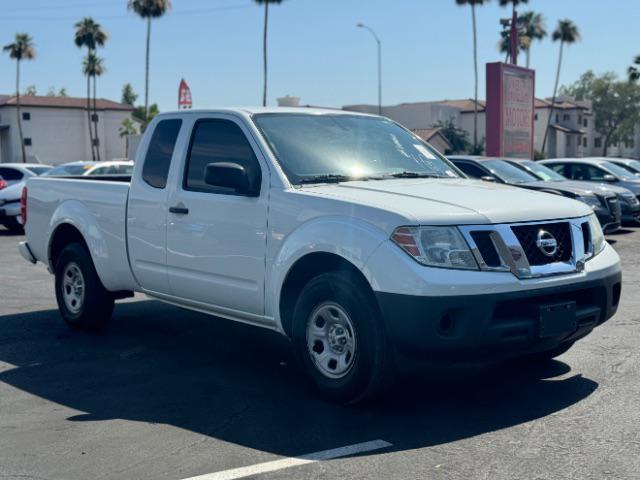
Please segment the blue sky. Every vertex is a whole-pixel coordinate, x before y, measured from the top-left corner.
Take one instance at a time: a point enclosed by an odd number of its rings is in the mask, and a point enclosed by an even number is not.
[[[454,0],[287,0],[270,10],[270,104],[275,104],[275,98],[287,94],[300,96],[305,104],[336,106],[357,103],[377,103],[375,43],[368,33],[354,25],[362,21],[376,30],[383,43],[383,104],[472,97],[473,91],[470,8],[457,6]],[[261,59],[262,9],[249,0],[173,0],[173,10],[153,24],[150,100],[159,103],[161,110],[176,109],[178,83],[183,76],[191,86],[195,108],[256,104],[261,101],[262,69]],[[99,96],[118,100],[123,83],[131,82],[142,100],[144,73],[144,22],[126,10],[126,0],[0,0],[0,45],[11,43],[14,32],[25,31],[35,37],[38,59],[23,66],[23,86],[34,84],[42,94],[50,87],[66,87],[70,95],[84,96],[85,82],[80,72],[83,53],[73,45],[73,22],[90,14],[111,34],[107,47],[101,50],[108,71],[99,81]],[[640,48],[637,20],[640,9],[639,0],[618,0],[607,2],[571,0],[531,0],[527,8],[543,13],[550,31],[560,18],[570,18],[579,26],[583,39],[567,49],[560,83],[572,82],[586,69],[623,73]],[[510,15],[496,0],[478,9],[479,65],[502,58],[497,49],[499,18]],[[559,46],[548,39],[532,46],[532,66],[537,72],[537,96],[551,95]],[[0,93],[14,92],[14,65],[4,53],[0,58]],[[484,92],[484,70],[482,66],[480,92]]]

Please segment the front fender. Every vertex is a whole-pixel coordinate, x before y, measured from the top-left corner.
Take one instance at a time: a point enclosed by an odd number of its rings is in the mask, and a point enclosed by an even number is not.
[[[332,216],[312,219],[302,224],[280,241],[270,263],[271,267],[268,277],[268,290],[266,309],[267,314],[275,318],[278,329],[282,331],[279,308],[279,301],[283,284],[288,273],[298,260],[309,254],[319,252],[333,254],[341,257],[348,261],[361,271],[369,279],[366,265],[369,257],[381,243],[387,239],[387,234],[379,228],[367,222],[351,217]],[[274,240],[275,234],[270,237]]]
[[[47,258],[51,272],[55,266],[51,264],[51,245],[55,232],[61,225],[66,224],[73,226],[80,232],[86,243],[98,276],[107,290],[114,291],[134,289],[136,284],[129,267],[126,250],[126,242],[124,224],[124,218],[110,218],[106,215],[100,217],[100,222],[92,212],[82,202],[75,200],[67,200],[60,204],[56,209],[50,219],[48,227],[48,243]],[[109,224],[101,226],[101,222]],[[122,225],[117,224],[119,219]]]

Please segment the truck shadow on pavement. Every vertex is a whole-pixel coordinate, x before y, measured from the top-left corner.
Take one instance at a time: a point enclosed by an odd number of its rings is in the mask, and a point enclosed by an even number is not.
[[[96,422],[115,419],[168,424],[236,444],[281,455],[292,456],[377,439],[390,441],[396,451],[446,443],[527,422],[557,412],[586,398],[598,387],[596,382],[578,375],[566,375],[571,368],[559,361],[542,368],[506,367],[438,375],[438,379],[422,375],[401,381],[384,397],[366,405],[340,406],[323,401],[294,367],[288,343],[275,333],[221,320],[149,300],[117,304],[113,321],[104,331],[90,334],[68,331],[54,310],[0,316],[0,360],[16,366],[0,372],[0,381],[42,398],[81,412],[67,418],[72,422]]]

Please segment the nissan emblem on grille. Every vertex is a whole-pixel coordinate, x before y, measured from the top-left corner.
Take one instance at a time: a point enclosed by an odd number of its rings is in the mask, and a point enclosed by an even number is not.
[[[536,245],[543,254],[548,257],[553,257],[557,253],[558,249],[558,244],[556,238],[552,234],[545,230],[540,229],[537,235]]]

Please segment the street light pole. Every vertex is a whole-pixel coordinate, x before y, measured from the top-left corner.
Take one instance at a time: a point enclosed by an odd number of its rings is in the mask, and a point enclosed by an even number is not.
[[[379,38],[373,29],[366,25],[358,22],[357,27],[367,29],[371,33],[375,40],[377,44],[378,70],[378,114],[381,115],[382,113],[382,80],[381,76],[382,72],[381,59],[381,42]]]

